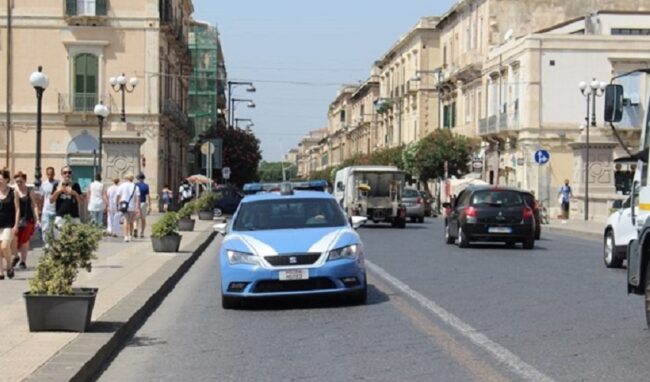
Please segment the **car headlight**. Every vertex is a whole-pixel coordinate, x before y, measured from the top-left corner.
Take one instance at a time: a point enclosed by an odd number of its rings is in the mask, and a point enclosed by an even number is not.
[[[341,259],[357,259],[359,255],[360,250],[357,244],[352,245],[333,250],[329,252],[328,261],[336,260]]]
[[[232,265],[236,264],[240,264],[259,265],[259,258],[252,254],[235,251],[229,250],[227,252],[228,259],[230,264]]]

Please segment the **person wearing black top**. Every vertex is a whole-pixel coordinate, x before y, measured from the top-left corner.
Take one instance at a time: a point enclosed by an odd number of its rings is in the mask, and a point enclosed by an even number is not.
[[[4,280],[5,276],[2,258],[5,260],[7,269],[7,275],[10,279],[14,277],[14,272],[12,262],[11,242],[15,237],[18,231],[18,224],[20,211],[19,204],[19,200],[15,192],[9,185],[11,177],[9,171],[3,169],[0,173],[0,250],[3,256],[0,259],[0,280]]]
[[[29,249],[29,242],[34,232],[36,227],[40,227],[40,216],[34,191],[30,191],[26,185],[27,175],[19,170],[14,176],[15,187],[14,191],[17,195],[19,199],[20,211],[20,219],[18,225],[18,231],[16,236],[12,242],[12,247],[13,257],[12,267],[18,266],[22,269],[26,269],[26,261]]]
[[[62,180],[59,184],[56,191],[50,196],[50,202],[55,205],[55,225],[59,227],[62,223],[65,216],[70,216],[74,221],[79,222],[79,209],[83,202],[82,192],[79,184],[72,181],[72,171],[70,167],[66,166],[61,169]]]

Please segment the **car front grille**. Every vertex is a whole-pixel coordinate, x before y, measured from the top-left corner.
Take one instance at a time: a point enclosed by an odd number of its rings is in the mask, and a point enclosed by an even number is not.
[[[273,266],[290,266],[309,265],[313,264],[320,258],[321,254],[319,253],[306,253],[304,254],[285,254],[277,256],[267,256],[264,258],[267,262]]]
[[[318,277],[305,280],[293,280],[289,281],[271,280],[262,280],[257,283],[254,288],[253,293],[267,293],[290,292],[308,291],[333,289],[337,288],[333,281],[325,277]]]

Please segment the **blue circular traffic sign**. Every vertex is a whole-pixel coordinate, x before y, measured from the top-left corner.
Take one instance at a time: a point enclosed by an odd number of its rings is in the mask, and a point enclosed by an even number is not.
[[[535,152],[534,157],[535,162],[539,164],[547,164],[550,159],[550,155],[548,151],[546,150],[540,149]]]

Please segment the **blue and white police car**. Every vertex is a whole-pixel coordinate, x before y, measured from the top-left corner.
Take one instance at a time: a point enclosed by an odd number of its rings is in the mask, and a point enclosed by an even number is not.
[[[365,304],[367,293],[366,273],[364,263],[364,246],[355,229],[364,224],[366,219],[362,217],[353,217],[349,223],[341,208],[330,194],[316,191],[292,191],[290,184],[284,184],[281,192],[258,194],[245,197],[230,222],[215,225],[214,229],[225,236],[220,251],[222,305],[226,310],[238,307],[243,300],[258,297],[268,297],[313,294],[335,294],[346,296],[355,304]]]

